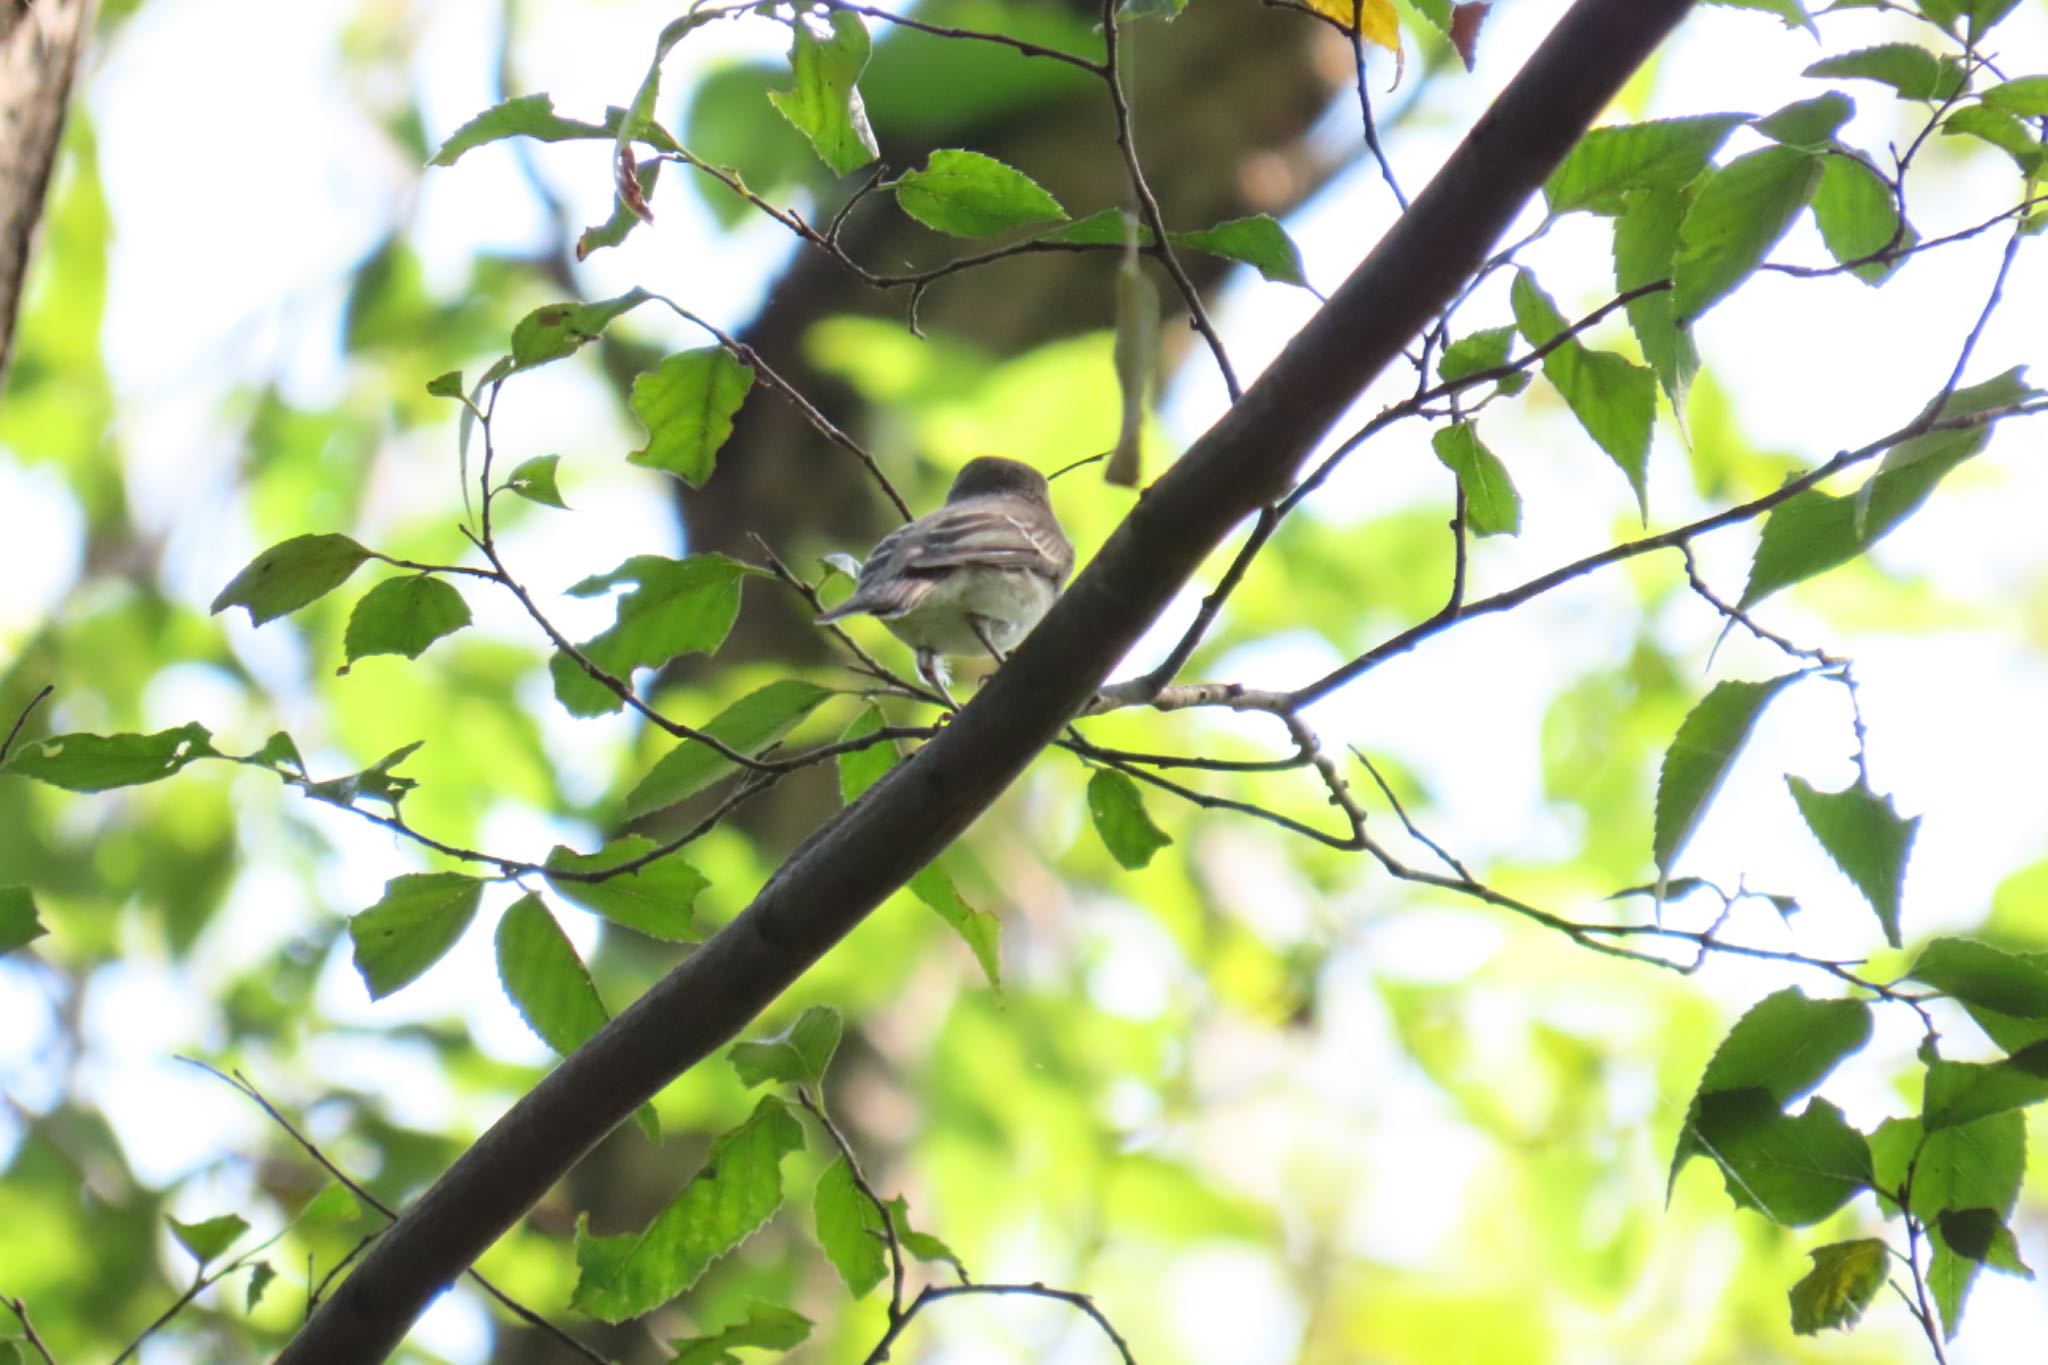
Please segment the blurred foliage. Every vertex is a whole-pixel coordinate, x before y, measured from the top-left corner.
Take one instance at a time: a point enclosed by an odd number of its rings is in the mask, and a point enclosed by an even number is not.
[[[1785,1299],[1818,1242],[1891,1232],[1866,1199],[1795,1235],[1733,1210],[1703,1162],[1661,1203],[1687,1100],[1730,1020],[1779,981],[1731,969],[1696,980],[1592,955],[1547,932],[1238,817],[1144,796],[1169,844],[1127,869],[1089,828],[1086,764],[1050,751],[944,862],[964,902],[1002,917],[1003,992],[917,897],[899,893],[759,1022],[760,1037],[827,1003],[849,1022],[824,1092],[873,1180],[980,1275],[1088,1292],[1149,1363],[1230,1359],[1313,1362],[1896,1361],[1925,1358],[1915,1327],[1883,1298],[1855,1337],[1795,1337]],[[194,1268],[164,1222],[241,1213],[276,1276],[253,1303],[246,1270],[197,1297],[142,1359],[266,1359],[302,1320],[307,1299],[376,1225],[253,1103],[176,1055],[242,1071],[341,1167],[392,1206],[417,1194],[552,1061],[501,998],[484,946],[512,897],[493,887],[450,961],[374,1008],[350,966],[346,923],[395,875],[457,866],[247,767],[202,762],[167,783],[87,796],[0,780],[0,882],[29,882],[48,935],[0,961],[0,1296],[22,1300],[60,1361],[109,1359],[186,1291]],[[405,819],[438,839],[534,859],[616,835],[621,801],[672,742],[618,717],[573,722],[554,705],[545,649],[511,605],[470,595],[479,623],[411,661],[372,656],[341,672],[347,612],[386,567],[260,633],[203,607],[254,549],[305,532],[346,532],[402,559],[458,559],[457,407],[424,389],[434,374],[482,371],[522,316],[564,293],[558,241],[527,255],[451,251],[404,182],[374,243],[332,266],[330,324],[293,338],[311,361],[195,381],[197,415],[109,368],[109,258],[149,225],[112,216],[89,105],[71,121],[0,415],[0,462],[56,475],[83,528],[72,571],[29,624],[0,617],[0,722],[54,681],[24,737],[207,724],[228,753],[289,730],[316,781],[358,771],[413,740]],[[1326,707],[1331,734],[1365,747],[1421,827],[1466,835],[1494,884],[1538,904],[1582,904],[1647,879],[1659,756],[1709,682],[1701,674],[1717,626],[1661,561],[1591,584],[1482,666],[1470,652]],[[1052,470],[1114,442],[1119,408],[1108,332],[1081,332],[1008,356],[872,318],[827,316],[808,331],[806,355],[863,401],[858,435],[921,510],[968,458],[996,450]],[[1453,484],[1420,440],[1369,455],[1403,473],[1290,518],[1189,665],[1187,677],[1312,676],[1438,609],[1451,571]],[[665,480],[621,458],[641,439],[603,349],[596,346],[507,390],[502,463],[559,449],[567,513],[501,504],[503,544],[566,623],[565,587],[632,554],[673,552]],[[686,1073],[656,1099],[662,1139],[623,1128],[480,1262],[485,1275],[551,1320],[570,1321],[578,1214],[600,1235],[643,1228],[757,1101],[721,1060]],[[586,1337],[622,1360],[667,1358],[655,1344],[731,1326],[757,1301],[791,1305],[818,1324],[792,1360],[860,1360],[887,1327],[879,1293],[853,1304],[813,1240],[807,1201],[827,1158],[816,1143],[781,1167],[791,1208],[640,1327]],[[862,86],[877,127],[958,139],[1086,85],[1085,74],[904,33],[879,44]],[[1852,635],[2002,628],[2017,669],[2041,669],[2048,596],[2037,561],[2018,622],[1931,577],[1864,562],[1787,592],[1803,623]],[[782,64],[735,61],[700,74],[682,98],[687,143],[775,202],[830,193],[804,140],[761,96],[789,79]],[[376,156],[419,167],[451,94],[432,85],[421,13],[362,4],[341,53],[351,117],[376,130]],[[1487,427],[1539,524],[1552,514],[1632,534],[1635,500],[1547,393],[1530,417]],[[1651,460],[1686,472],[1675,505],[1761,497],[1812,461],[1756,439],[1711,354],[1682,399],[1684,439]],[[1090,1327],[1054,1305],[932,1311],[915,1330],[988,1359],[1108,1359]],[[1089,723],[1097,743],[1242,760],[1285,751],[1271,717],[1127,711]],[[794,842],[766,815],[693,844],[705,928],[737,914]],[[563,1359],[466,1286],[412,1339],[409,1360]],[[557,906],[607,1008],[623,1007],[687,950]],[[2015,952],[2041,952],[2048,863],[1990,874],[1944,916]],[[924,17],[1085,49],[1092,16],[947,0]],[[1325,795],[1299,773],[1204,773],[1203,789],[1326,823]],[[1084,563],[1131,506],[1084,468],[1053,487]],[[663,712],[703,720],[784,672],[750,664],[660,685]],[[704,343],[651,309],[616,325],[630,347]],[[858,707],[836,695],[796,726],[790,745],[837,737]],[[823,769],[767,797],[803,815],[838,799]],[[103,42],[123,46],[162,1],[102,6]],[[1161,469],[1190,434],[1170,415],[1147,426],[1147,469]],[[809,614],[779,583],[747,582],[743,612]],[[1881,1095],[1910,1067],[1911,1038],[1858,1076]],[[2015,1219],[2038,1264],[2044,1193],[2037,1173]],[[699,176],[689,183],[728,228],[746,217],[736,196]],[[1345,772],[1391,837],[1395,813],[1348,758]],[[809,578],[838,543],[777,546]],[[1567,266],[1588,298],[1608,287],[1603,257]],[[1958,176],[2012,172],[1990,146],[1950,169]],[[204,446],[190,476],[163,477],[164,450]],[[1735,923],[1779,945],[1767,908],[1745,904]],[[1173,156],[1163,110],[1148,112],[1148,155]],[[900,665],[898,646],[859,622],[859,638]],[[767,269],[759,252],[692,269]],[[1625,101],[1647,108],[1662,67]]]

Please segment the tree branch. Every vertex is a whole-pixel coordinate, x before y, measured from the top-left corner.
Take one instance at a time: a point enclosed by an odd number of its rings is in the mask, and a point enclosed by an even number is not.
[[[1578,0],[1428,188],[1249,391],[1153,486],[1032,635],[942,732],[799,846],[747,909],[547,1076],[506,1114],[395,1222],[280,1356],[281,1365],[357,1365],[386,1358],[427,1304],[637,1105],[731,1038],[907,879],[961,834],[1056,736],[1237,520],[1278,497],[1344,410],[1450,300],[1576,138],[1691,7],[1691,0]]]

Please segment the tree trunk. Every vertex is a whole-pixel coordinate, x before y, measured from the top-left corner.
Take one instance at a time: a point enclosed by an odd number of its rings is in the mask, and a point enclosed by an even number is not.
[[[4,380],[36,226],[39,220],[57,150],[79,52],[91,28],[92,0],[0,0],[0,382]]]

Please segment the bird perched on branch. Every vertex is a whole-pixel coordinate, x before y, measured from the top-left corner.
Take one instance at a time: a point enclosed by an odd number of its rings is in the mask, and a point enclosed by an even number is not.
[[[863,612],[874,616],[915,651],[920,674],[945,692],[944,656],[1003,655],[1021,641],[1046,613],[1073,568],[1074,552],[1052,509],[1046,477],[1031,466],[1004,457],[979,457],[961,468],[942,507],[897,529],[880,540],[858,572],[854,595],[817,618],[820,625]]]

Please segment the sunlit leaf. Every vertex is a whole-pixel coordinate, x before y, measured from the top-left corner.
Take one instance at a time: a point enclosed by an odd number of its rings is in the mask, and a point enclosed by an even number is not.
[[[1755,1087],[1702,1094],[1691,1131],[1698,1148],[1720,1165],[1729,1195],[1741,1206],[1754,1209],[1783,1226],[1805,1226],[1829,1215],[1872,1182],[1871,1156],[1864,1135],[1849,1125],[1837,1107],[1817,1097],[1797,1116],[1783,1114],[1770,1090]]]
[[[1846,1329],[1854,1325],[1879,1293],[1887,1279],[1890,1263],[1888,1245],[1880,1238],[1839,1242],[1811,1249],[1812,1269],[1789,1290],[1792,1330],[1799,1335],[1812,1335],[1829,1328]]]
[[[800,679],[782,679],[764,686],[728,706],[700,729],[735,751],[753,757],[786,736],[816,708],[837,693],[831,689]],[[628,793],[623,804],[627,818],[636,818],[689,798],[735,768],[732,761],[708,745],[686,739],[662,757]]]
[[[2048,966],[2033,958],[2019,956],[1985,943],[1966,938],[1944,937],[1930,942],[1906,975],[1966,1004],[1978,1005],[2020,1019],[2048,1019]]]
[[[1938,1059],[1928,1062],[1924,1092],[1923,1123],[1930,1133],[1968,1123],[1987,1116],[2048,1101],[2048,1041],[2023,1048],[2002,1061],[1986,1064],[1954,1062]]]
[[[852,1166],[842,1155],[819,1177],[814,1198],[816,1232],[821,1247],[854,1298],[863,1297],[888,1275],[884,1222],[880,1210],[857,1186]]]
[[[1057,200],[1028,175],[987,155],[958,149],[943,149],[932,152],[924,168],[907,172],[894,183],[897,202],[907,214],[935,230],[957,237],[982,238],[1067,217]]]
[[[1845,156],[1826,157],[1822,179],[1811,206],[1828,253],[1839,263],[1853,262],[1889,247],[1901,250],[1912,246],[1917,236],[1908,228],[1901,232],[1896,199],[1889,185],[1861,160]],[[1855,267],[1851,273],[1868,284],[1878,284],[1896,270],[1901,260],[1871,262]]]
[[[588,1232],[586,1215],[579,1216],[575,1242],[579,1275],[570,1306],[613,1324],[649,1311],[689,1288],[710,1263],[724,1256],[773,1216],[782,1203],[781,1159],[804,1144],[801,1126],[780,1099],[763,1097],[747,1121],[713,1141],[703,1167],[642,1233],[599,1237]]]
[[[1840,128],[1854,113],[1853,100],[1839,92],[1832,92],[1792,103],[1757,121],[1754,126],[1760,132],[1782,145],[1817,150],[1832,144]]]
[[[859,15],[834,9],[827,16],[830,34],[821,34],[813,22],[801,15],[792,25],[794,40],[790,55],[794,84],[790,90],[769,93],[770,102],[808,139],[822,161],[836,174],[846,174],[871,162],[880,154],[856,83],[869,62],[871,39]]]
[[[1461,422],[1434,430],[1431,444],[1439,460],[1455,473],[1466,500],[1466,525],[1476,536],[1519,533],[1521,521],[1521,502],[1504,465],[1482,442],[1473,423]]]
[[[387,882],[383,896],[375,905],[349,918],[349,934],[354,946],[354,962],[373,999],[382,999],[416,979],[451,949],[475,915],[484,886],[478,879],[457,873],[404,874]]]
[[[253,1314],[260,1303],[270,1283],[276,1279],[277,1273],[268,1260],[253,1263],[245,1295],[245,1310]]]
[[[621,295],[589,303],[570,301],[548,304],[529,312],[514,328],[511,339],[510,370],[526,370],[566,357],[602,335],[611,322],[653,297],[646,291],[637,287]]]
[[[1614,258],[1617,291],[1626,293],[1670,279],[1678,246],[1680,226],[1690,205],[1690,194],[1683,189],[1663,188],[1630,192],[1615,223]],[[1625,311],[1645,357],[1677,411],[1685,411],[1685,399],[1700,362],[1689,327],[1680,323],[1674,313],[1670,288],[1645,293],[1629,301]]]
[[[752,1087],[771,1082],[801,1086],[816,1086],[820,1084],[840,1041],[844,1025],[838,1010],[828,1006],[813,1006],[806,1009],[790,1027],[772,1038],[737,1042],[731,1050],[730,1060],[744,1085]]]
[[[565,118],[554,112],[550,95],[541,93],[511,98],[477,115],[456,129],[429,161],[430,166],[452,166],[464,153],[481,145],[516,136],[526,136],[542,142],[614,137],[614,132],[602,126]]]
[[[505,486],[512,492],[529,501],[566,511],[567,507],[560,494],[557,481],[558,455],[550,454],[530,458],[517,465],[508,478]]]
[[[211,742],[210,731],[196,722],[150,734],[63,734],[20,743],[0,768],[0,774],[23,776],[78,792],[94,792],[157,781],[172,776],[197,759],[220,756]]]
[[[1803,675],[1795,673],[1764,681],[1727,681],[1716,685],[1687,716],[1664,756],[1657,788],[1653,844],[1653,857],[1661,878],[1668,876],[1677,858],[1698,827],[1766,706],[1782,689]]]
[[[1733,290],[1760,264],[1815,195],[1822,175],[1822,158],[1799,147],[1775,146],[1752,152],[1708,173],[1696,191],[1680,228],[1679,246],[1673,262],[1672,306],[1675,316],[1689,323]]]
[[[2048,160],[2048,152],[2029,129],[2013,114],[2002,108],[1980,103],[1961,107],[1949,115],[1941,127],[1945,136],[1971,136],[2007,152],[2019,167],[2030,176],[2037,175]]]
[[[1625,191],[1682,188],[1700,174],[1731,131],[1749,120],[1747,114],[1715,114],[1596,128],[1585,134],[1543,185],[1548,211],[1554,215],[1582,209],[1605,214],[1620,212]]]
[[[646,445],[628,455],[629,462],[674,474],[693,487],[701,487],[713,472],[716,454],[731,434],[734,418],[750,390],[754,370],[720,346],[672,354],[655,369],[639,375],[633,382],[629,405],[650,434]]]
[[[755,1301],[748,1303],[743,1321],[706,1336],[675,1340],[670,1343],[677,1353],[669,1365],[729,1365],[737,1358],[731,1352],[742,1347],[787,1351],[808,1339],[812,1323],[792,1310],[773,1304]]]
[[[1613,353],[1589,350],[1575,338],[1563,341],[1545,355],[1541,363],[1545,377],[1558,391],[1581,425],[1625,474],[1646,516],[1647,463],[1655,411],[1656,378],[1652,371]],[[1541,346],[1562,334],[1569,324],[1529,271],[1518,270],[1511,289],[1511,301],[1519,329],[1531,346]]]
[[[1805,68],[1804,76],[1875,80],[1894,89],[1905,99],[1944,100],[1959,87],[1962,77],[1961,69],[1940,59],[1926,49],[1906,42],[1871,47],[1825,58]]]
[[[1982,91],[1981,97],[1984,102],[2023,118],[2036,118],[2048,115],[2048,76],[2028,76],[2001,82],[1988,87]]]
[[[495,936],[496,963],[501,984],[527,1025],[558,1054],[566,1055],[576,1049],[610,1019],[582,959],[538,896],[529,893],[508,909],[500,921]]]
[[[1348,32],[1354,30],[1367,41],[1388,50],[1400,52],[1399,21],[1392,0],[1304,0],[1308,7],[1332,20]]]
[[[958,1257],[946,1243],[937,1237],[914,1229],[911,1224],[906,1200],[899,1196],[888,1200],[891,1217],[901,1247],[919,1260],[951,1265],[964,1283],[967,1278],[964,1266]]]
[[[418,574],[385,580],[366,593],[353,610],[344,636],[345,656],[351,662],[374,654],[399,654],[409,659],[416,658],[437,640],[471,623],[471,613],[459,590],[431,574]]]
[[[1133,780],[1123,773],[1107,768],[1099,768],[1091,776],[1087,789],[1088,806],[1096,831],[1115,860],[1126,869],[1135,870],[1147,866],[1157,851],[1174,842],[1154,822],[1145,807],[1142,794]]]
[[[993,914],[970,906],[959,893],[951,878],[939,864],[934,863],[921,870],[908,881],[908,889],[941,917],[968,945],[991,987],[1000,992],[1000,920]]]
[[[1169,240],[1178,246],[1186,246],[1251,266],[1269,281],[1309,287],[1304,265],[1298,248],[1277,220],[1265,213],[1226,221],[1205,229],[1169,233]]]
[[[861,748],[840,753],[837,757],[842,800],[851,803],[892,767],[899,756],[892,742],[880,741]],[[886,719],[876,704],[868,703],[841,735],[841,742],[862,739],[886,727]]]
[[[611,842],[596,854],[584,855],[558,845],[550,852],[545,865],[549,886],[566,899],[614,923],[648,935],[672,941],[694,940],[693,907],[697,896],[710,882],[678,853],[670,853],[633,872],[591,881],[559,874],[597,872],[640,859],[660,846],[645,835],[628,835]]]
[[[704,554],[676,560],[650,555],[634,556],[609,573],[586,578],[569,589],[571,596],[596,596],[630,583],[634,589],[619,596],[614,625],[578,647],[585,657],[621,682],[629,682],[633,669],[660,665],[683,653],[712,653],[721,644],[738,616],[743,578],[763,572],[722,555]],[[588,674],[573,658],[559,651],[549,660],[556,696],[573,716],[594,716],[618,709],[623,703],[616,694]]]
[[[0,954],[11,952],[45,935],[48,931],[41,922],[29,888],[22,886],[0,886]]]
[[[1861,783],[1837,793],[1820,792],[1797,776],[1787,776],[1788,785],[1808,827],[1839,868],[1847,875],[1874,909],[1890,946],[1900,947],[1900,905],[1906,865],[1920,818],[1900,819],[1888,797],[1880,797]]]
[[[165,1218],[175,1237],[184,1248],[193,1255],[202,1267],[219,1257],[249,1229],[249,1223],[237,1214],[225,1214],[194,1223],[186,1223],[174,1218]]]
[[[305,534],[270,547],[243,569],[215,597],[209,609],[213,615],[233,606],[245,606],[253,623],[260,625],[306,606],[340,585],[372,554],[345,534]]]

